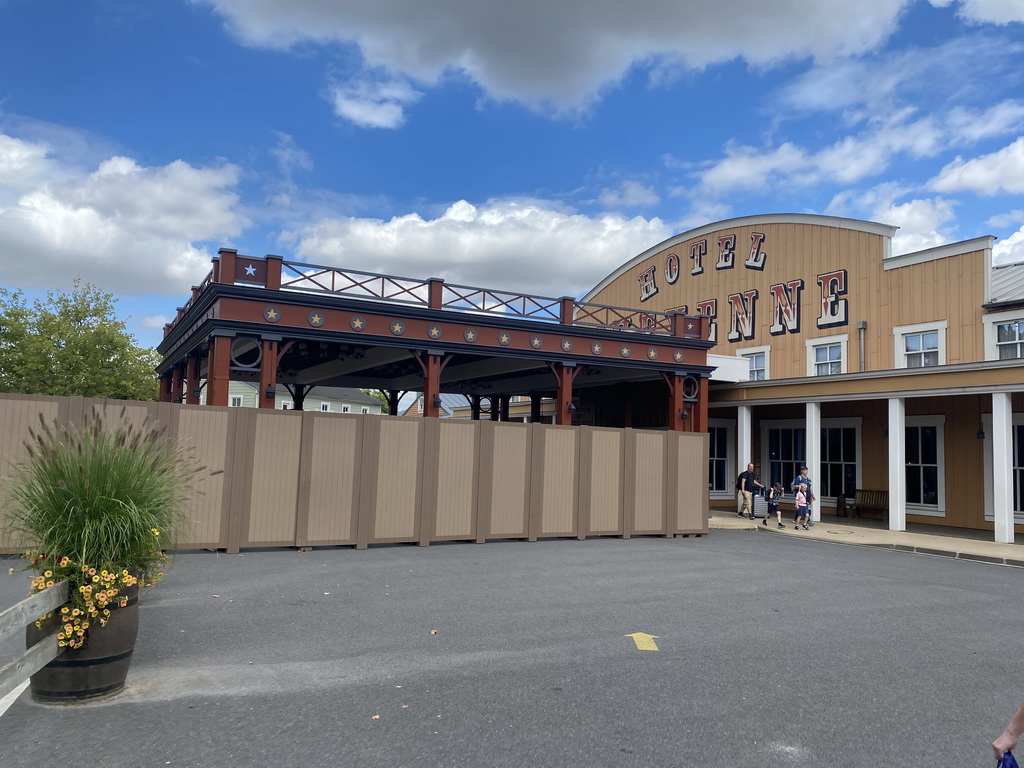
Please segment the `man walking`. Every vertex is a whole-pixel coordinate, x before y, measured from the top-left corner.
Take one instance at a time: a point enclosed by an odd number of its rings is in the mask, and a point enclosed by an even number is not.
[[[754,518],[753,501],[753,494],[756,488],[764,488],[764,485],[757,480],[754,473],[754,463],[748,463],[746,471],[742,473],[738,476],[736,485],[737,489],[742,495],[742,505],[740,511],[737,513],[739,517],[745,517]]]

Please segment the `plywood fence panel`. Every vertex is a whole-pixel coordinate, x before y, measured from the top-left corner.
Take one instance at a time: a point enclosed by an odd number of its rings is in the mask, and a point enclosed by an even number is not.
[[[635,431],[635,456],[634,469],[636,480],[633,490],[634,496],[634,518],[633,533],[644,534],[665,532],[665,496],[664,492],[665,470],[666,433],[641,431]]]
[[[249,412],[256,413],[255,443],[252,465],[248,542],[250,546],[281,546],[295,543],[300,444],[302,425],[302,412],[262,410]]]
[[[708,533],[708,509],[709,497],[707,488],[708,476],[707,471],[708,463],[709,437],[705,434],[678,434],[668,436],[675,439],[675,450],[669,452],[674,457],[674,464],[669,467],[668,471],[675,474],[676,482],[666,486],[674,489],[674,497],[668,500],[670,510],[674,510],[674,520],[669,520],[669,528],[676,533]]]
[[[190,450],[196,462],[202,467],[193,489],[185,503],[188,525],[185,535],[179,546],[183,548],[220,548],[228,546],[223,534],[225,512],[223,503],[228,430],[228,413],[223,410],[215,412],[200,406],[177,406],[177,416],[175,428],[176,437],[186,449]]]
[[[540,450],[534,454],[535,478],[539,463],[540,483],[534,484],[531,515],[537,521],[536,534],[542,536],[567,536],[576,534],[577,483],[578,447],[579,428],[538,424],[535,427]]]
[[[437,458],[435,522],[432,539],[467,539],[475,537],[475,514],[477,473],[478,465],[479,422],[466,422],[447,420],[437,420],[437,443],[426,447],[426,452],[436,451]]]
[[[18,465],[28,457],[25,442],[29,437],[29,428],[39,428],[41,417],[51,425],[57,417],[60,402],[54,397],[45,401],[25,396],[5,395],[0,410],[0,534],[4,535],[0,543],[0,552],[7,553],[19,552],[32,543],[7,530],[8,518],[4,515],[10,503],[10,481],[17,473]]]
[[[355,522],[360,476],[359,468],[362,449],[360,427],[364,419],[354,415],[322,416],[316,413],[304,414],[303,433],[303,465],[300,483],[304,485],[305,493],[300,490],[300,502],[298,536],[302,545],[330,544],[351,544],[356,542]]]
[[[581,502],[580,519],[588,524],[582,533],[599,535],[622,534],[622,511],[625,467],[623,462],[624,432],[617,429],[583,428],[585,450],[581,451]]]
[[[481,457],[487,460],[481,464],[481,507],[486,513],[486,538],[525,538],[528,534],[529,497],[532,443],[531,439],[532,429],[537,425],[507,423],[479,422],[481,429]]]
[[[422,458],[421,431],[423,427],[421,419],[396,418],[374,419],[378,432],[378,443],[375,453],[368,457],[378,463],[375,493],[376,502],[372,509],[375,518],[373,541],[414,541],[417,537],[419,494],[419,463]]]

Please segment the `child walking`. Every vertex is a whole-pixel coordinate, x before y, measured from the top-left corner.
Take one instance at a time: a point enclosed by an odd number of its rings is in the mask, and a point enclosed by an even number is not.
[[[779,504],[783,494],[783,489],[781,484],[776,482],[768,490],[766,495],[767,509],[763,523],[764,526],[768,526],[768,519],[772,514],[776,515],[778,528],[786,528],[782,522]]]
[[[807,524],[809,516],[809,510],[807,496],[807,485],[803,484],[798,484],[795,500],[796,505],[795,520],[795,529],[810,530]]]

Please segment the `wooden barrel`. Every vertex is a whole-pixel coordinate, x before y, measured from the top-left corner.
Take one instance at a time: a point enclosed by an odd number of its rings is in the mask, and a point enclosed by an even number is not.
[[[123,609],[115,603],[110,605],[111,613],[106,626],[100,626],[98,622],[92,623],[86,633],[86,642],[81,649],[65,649],[63,653],[31,677],[31,691],[34,700],[44,703],[72,703],[113,694],[124,688],[138,632],[138,585],[123,590],[129,601]],[[59,620],[55,615],[38,629],[34,623],[28,625],[26,632],[26,646],[31,647],[59,627]]]

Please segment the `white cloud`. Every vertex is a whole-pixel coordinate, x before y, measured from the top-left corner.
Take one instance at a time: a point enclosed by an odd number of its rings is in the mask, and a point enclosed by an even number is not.
[[[213,238],[238,235],[248,223],[239,210],[237,193],[238,169],[231,165],[197,168],[179,160],[160,167],[145,167],[126,157],[110,157],[86,173],[68,166],[35,144],[0,134],[0,168],[21,168],[21,175],[5,176],[0,204],[0,250],[3,282],[27,288],[51,288],[79,276],[107,290],[128,294],[161,293],[183,294],[209,270],[210,254],[193,244]]]
[[[1024,210],[1016,209],[1005,213],[994,215],[985,221],[988,226],[999,228],[1003,228],[1016,225],[1020,223],[1024,222]]]
[[[583,293],[626,260],[673,233],[662,220],[608,215],[593,218],[561,210],[533,201],[503,200],[476,206],[461,200],[435,219],[425,219],[414,213],[390,219],[326,218],[304,229],[285,234],[294,244],[294,254],[311,262],[417,278],[437,276],[454,283],[552,296]]]
[[[314,164],[310,155],[298,146],[292,136],[283,132],[276,132],[278,140],[277,146],[271,149],[270,153],[277,161],[281,175],[286,179],[290,180],[296,171],[313,171]]]
[[[1024,226],[1007,238],[997,241],[994,245],[992,250],[993,254],[993,262],[1001,264],[1010,263],[1024,262]]]
[[[877,209],[872,219],[900,227],[893,239],[892,248],[894,254],[907,253],[934,247],[948,243],[954,239],[951,235],[952,225],[955,221],[954,202],[939,198],[917,199],[883,209]]]
[[[656,205],[660,202],[660,198],[652,187],[644,185],[636,181],[628,180],[621,183],[617,189],[604,188],[599,197],[600,202],[608,209],[617,210],[623,209],[638,208]]]
[[[1024,5],[1018,0],[956,0],[958,6],[957,15],[970,22],[983,23],[1008,24],[1014,22],[1024,22]],[[939,7],[946,7],[953,4],[954,0],[931,0],[932,5]]]
[[[357,81],[335,84],[329,88],[328,94],[336,115],[364,128],[379,128],[392,129],[400,127],[405,121],[405,108],[416,102],[422,95],[405,81],[396,79],[387,80],[383,82],[365,79]]]
[[[1024,102],[1013,100],[1005,100],[983,111],[972,110],[959,107],[952,109],[948,116],[947,122],[955,143],[971,143],[988,138],[1018,133],[1024,130]]]
[[[971,191],[984,196],[992,196],[1002,193],[1019,194],[1024,193],[1024,137],[1021,137],[999,151],[967,160],[959,157],[947,165],[929,183],[929,188],[940,192]]]
[[[303,41],[357,46],[367,66],[383,68],[421,82],[436,82],[447,72],[459,72],[478,84],[489,96],[562,111],[583,107],[636,66],[649,66],[659,77],[675,67],[698,69],[739,58],[755,66],[769,66],[792,58],[849,56],[871,51],[886,41],[895,30],[906,0],[819,0],[813,3],[724,0],[714,3],[685,3],[645,0],[623,3],[619,0],[523,0],[514,4],[503,0],[439,0],[430,4],[412,0],[373,4],[354,0],[192,0],[215,8],[238,38],[251,45],[284,48]],[[390,108],[374,118],[386,122],[399,109],[392,101]]]

